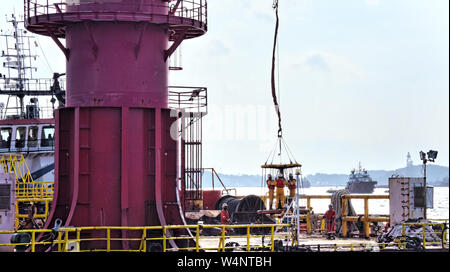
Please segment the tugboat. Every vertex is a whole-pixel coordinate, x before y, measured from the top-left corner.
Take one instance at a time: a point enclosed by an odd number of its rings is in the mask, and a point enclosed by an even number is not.
[[[375,187],[377,183],[377,181],[373,181],[371,177],[369,175],[366,169],[361,168],[361,163],[359,163],[359,169],[357,170],[353,169],[350,175],[349,176],[349,180],[347,183],[346,189],[351,193],[373,193]]]

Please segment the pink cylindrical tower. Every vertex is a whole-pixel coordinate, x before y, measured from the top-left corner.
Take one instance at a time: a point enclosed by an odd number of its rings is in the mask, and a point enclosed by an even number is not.
[[[133,226],[183,224],[177,194],[183,194],[177,190],[177,153],[184,153],[170,134],[170,128],[177,119],[170,116],[168,105],[168,59],[183,40],[203,35],[207,29],[207,15],[206,0],[69,0],[49,5],[47,0],[25,0],[26,27],[30,31],[52,37],[67,59],[66,107],[58,110],[56,114],[55,169],[55,197],[47,228],[59,217],[66,226]],[[121,248],[135,247],[131,244],[117,243],[112,247]],[[131,235],[123,232],[112,235],[119,237]],[[58,38],[66,38],[66,45],[62,44]]]

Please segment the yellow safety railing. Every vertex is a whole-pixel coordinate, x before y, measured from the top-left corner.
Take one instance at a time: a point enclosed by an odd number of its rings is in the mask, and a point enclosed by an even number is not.
[[[343,224],[342,227],[343,236],[346,237],[347,235],[347,224],[344,223],[361,220],[364,224],[365,236],[368,237],[370,236],[370,222],[389,222],[389,215],[383,216],[373,217],[369,216],[369,199],[389,199],[389,195],[367,195],[351,194],[349,195],[345,195],[341,197],[342,205],[342,212],[343,210],[342,219]],[[307,234],[312,234],[311,209],[311,200],[316,199],[331,199],[331,195],[300,195],[300,199],[306,199],[307,205],[306,203],[307,212],[306,216],[302,216],[301,219],[306,219]],[[347,199],[364,199],[364,215],[360,220],[360,216],[347,216]],[[318,219],[322,220],[323,216],[318,215]]]
[[[0,159],[0,173],[3,174],[15,174],[15,178],[17,182],[17,180],[21,180],[24,182],[33,182],[30,172],[23,156],[24,155],[18,154],[5,154],[7,155],[3,155]]]
[[[290,233],[283,233],[277,234],[277,229],[291,226],[288,224],[256,224],[254,225],[188,225],[134,227],[63,227],[59,229],[55,238],[53,241],[37,241],[37,237],[44,234],[50,234],[53,230],[45,229],[22,230],[16,231],[0,231],[0,235],[19,233],[26,233],[30,234],[30,242],[26,243],[10,243],[0,244],[0,247],[5,246],[26,246],[30,252],[35,252],[37,247],[43,245],[53,245],[53,251],[62,252],[69,251],[69,244],[77,244],[75,248],[80,249],[81,244],[92,242],[103,242],[102,247],[77,250],[78,251],[95,252],[112,252],[116,251],[139,252],[147,252],[147,241],[159,241],[162,245],[162,252],[177,251],[193,251],[197,252],[204,250],[222,252],[228,249],[243,249],[247,251],[254,249],[265,249],[268,251],[275,251],[275,237],[286,238],[290,237]],[[188,240],[196,242],[194,246],[181,248],[170,248],[170,240]],[[195,236],[183,236],[173,237],[168,235],[169,231],[187,229],[196,230]],[[118,242],[135,243],[139,244],[136,249],[116,249],[111,245]],[[200,235],[200,231],[214,228],[221,228],[221,235],[206,236]],[[245,245],[239,246],[225,246],[225,240],[230,239],[245,239]],[[133,237],[119,238],[112,235],[112,231],[116,233],[125,231],[141,233]],[[253,229],[259,228],[270,228],[270,234],[264,235],[257,235],[251,234]],[[231,235],[227,234],[227,230],[234,229],[242,229],[246,229],[246,235]],[[257,237],[259,241],[263,236],[271,240],[266,245],[252,244]],[[206,240],[213,240],[212,243],[218,242],[218,246],[203,246],[200,244]],[[103,233],[104,236],[94,235],[92,231],[96,231],[96,233]],[[161,235],[155,236],[154,231],[160,231]],[[147,233],[152,232],[152,237]]]
[[[311,200],[314,199],[331,199],[331,195],[300,195],[300,199],[306,199],[307,203],[306,209],[307,207],[307,212],[306,216],[302,216],[301,219],[306,219],[306,223],[307,233],[310,234],[312,233],[311,210]]]
[[[33,212],[33,217],[45,221],[47,220],[50,209],[51,204],[53,200],[54,188],[54,182],[29,182],[25,183],[17,182],[15,191],[16,195],[15,200],[15,228],[18,228],[21,222],[25,219],[29,217],[28,212],[22,213],[20,208],[25,206],[32,207],[36,204],[43,206],[43,209],[40,213],[37,207]]]
[[[416,222],[406,223],[402,223],[402,236],[398,238],[391,242],[379,243],[379,245],[383,250],[393,246],[399,249],[407,249],[407,241],[406,236],[413,234],[418,235],[422,234],[422,245],[424,249],[431,246],[444,248],[448,247],[448,237],[447,239],[448,233],[446,227],[448,223],[449,219],[428,219],[432,222],[414,223]],[[426,234],[437,234],[441,238],[441,242],[426,242]],[[418,226],[423,229],[420,233],[416,232],[406,232],[406,226],[410,226],[412,225]],[[441,231],[437,231],[429,232],[426,231],[424,226],[441,226]],[[439,223],[435,221],[442,221]]]
[[[365,236],[368,237],[370,236],[370,222],[389,222],[390,220],[389,215],[379,216],[369,216],[369,199],[389,199],[389,195],[365,195],[355,194],[353,195],[346,195],[342,196],[342,206],[343,212],[342,219],[343,223],[346,222],[355,222],[361,220],[364,224]],[[301,220],[306,220],[306,230],[309,235],[313,232],[312,227],[311,200],[318,199],[331,199],[331,195],[304,195],[300,195],[300,199],[306,199],[306,204],[307,214],[299,216]],[[358,216],[347,216],[346,212],[347,212],[347,199],[364,199],[364,214],[362,218]],[[343,224],[343,236],[347,238],[347,224]],[[260,196],[260,197],[266,204],[269,197],[266,192],[266,195]],[[323,215],[317,214],[317,219],[323,221]],[[237,196],[238,198],[242,198],[244,196]]]
[[[425,249],[428,245],[440,245],[445,248],[447,232],[446,226],[448,225],[448,219],[438,219],[436,220],[431,220],[434,221],[444,221],[440,223],[438,222],[424,222],[416,223],[410,222],[412,223],[402,223],[402,236],[407,236],[413,234],[417,235],[419,233],[415,232],[406,232],[406,226],[418,226],[423,230],[421,231],[422,237],[422,244]],[[441,241],[439,242],[427,242],[425,236],[429,234],[437,234],[441,236]],[[428,232],[426,230],[425,226],[433,227],[434,226],[440,226],[441,231],[437,232],[436,231]]]
[[[378,243],[378,244],[382,250],[384,250],[388,248],[393,246],[399,249],[406,249],[406,243],[404,239],[396,239],[396,240],[392,242],[388,242]]]
[[[21,213],[20,210],[21,203],[22,205],[31,207],[36,203],[41,203],[43,206],[43,210],[41,213],[37,207],[36,207],[33,212],[33,218],[37,219],[41,219],[45,222],[47,220],[50,210],[51,204],[53,199],[49,198],[50,199],[28,199],[16,200],[15,203],[15,223],[14,225],[16,229],[20,226],[21,222],[22,222],[29,217],[29,213]]]
[[[20,206],[31,206],[34,204],[39,203],[43,205],[44,209],[43,213],[39,213],[37,209],[33,212],[33,217],[45,220],[47,219],[54,193],[54,182],[34,182],[23,155],[19,154],[5,154],[0,159],[0,173],[7,174],[14,174],[15,178],[15,228],[18,228],[21,222],[29,216],[28,213],[21,213]]]
[[[24,183],[17,183],[16,186],[15,193],[16,193],[15,197],[19,199],[38,199],[53,198],[54,188],[54,182],[31,182],[27,183],[23,182]]]
[[[359,220],[364,223],[365,236],[368,237],[370,236],[370,222],[390,222],[390,218],[388,215],[386,216],[371,217],[369,214],[369,199],[388,199],[391,197],[388,195],[343,195],[341,201],[342,199],[342,233],[344,237],[347,237],[347,222],[356,222]],[[347,199],[364,199],[364,215],[361,219],[359,216],[348,216],[347,213],[348,209],[347,208]]]
[[[153,241],[160,243],[162,252],[179,251],[212,251],[223,252],[229,250],[241,250],[245,251],[258,250],[275,251],[275,239],[289,239],[292,233],[277,233],[280,228],[289,227],[289,224],[260,224],[256,225],[197,225],[177,226],[117,227],[62,227],[56,233],[50,229],[40,229],[13,231],[0,231],[0,235],[20,233],[29,233],[30,241],[26,243],[8,243],[0,244],[0,247],[12,247],[21,246],[26,247],[28,251],[35,252],[43,246],[53,246],[51,251],[62,252],[74,251],[85,252],[147,252],[148,247],[147,242]],[[317,251],[372,251],[394,245],[401,250],[406,249],[406,241],[400,239],[390,243],[361,243],[299,244],[303,247],[316,248]],[[170,240],[188,240],[193,242],[190,246],[175,248],[170,247]],[[179,231],[188,229],[196,231],[193,237],[187,235],[181,236],[174,236],[168,234],[172,231]],[[253,235],[252,230],[256,228],[270,228],[269,234],[263,235]],[[201,231],[212,228],[221,229],[220,234],[204,236]],[[228,235],[227,230],[246,229],[245,234],[239,235]],[[49,236],[53,234],[54,240],[37,241],[37,237],[45,235]],[[132,249],[123,249],[122,245],[134,242]],[[225,240],[238,241],[241,245],[226,244]],[[254,241],[262,241],[261,237],[268,240],[267,244],[258,244]],[[125,233],[134,232],[134,236],[130,235],[118,235]]]

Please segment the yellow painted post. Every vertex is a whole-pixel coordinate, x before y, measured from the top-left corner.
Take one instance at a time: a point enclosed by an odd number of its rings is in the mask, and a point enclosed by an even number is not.
[[[445,224],[443,224],[441,225],[443,232],[442,243],[442,247],[445,248],[445,243],[447,234],[447,230],[445,228]]]
[[[78,244],[78,247],[81,251],[81,233],[80,235],[81,229],[77,229],[76,239]]]
[[[311,234],[312,230],[311,229],[311,217],[310,210],[311,204],[311,200],[308,196],[307,198],[307,226],[306,224],[307,229],[307,233],[310,234]]]
[[[107,228],[107,250],[106,248],[107,252],[110,252],[110,238],[111,240],[110,232],[110,228]]]
[[[342,198],[342,229],[343,237],[347,237],[347,223],[346,219],[347,213],[347,202],[345,198]]]
[[[199,240],[200,228],[198,224],[196,227],[196,252],[199,252]]]
[[[423,242],[423,247],[426,248],[426,238],[425,225],[427,224],[422,224],[422,228]]]
[[[219,250],[223,252],[225,251],[225,226],[222,226],[221,242],[221,248]]]
[[[163,229],[163,252],[166,252],[166,226],[164,226]]]
[[[143,247],[143,252],[144,252],[148,251],[146,249],[146,238],[147,230],[145,227],[143,230],[143,238],[142,236],[143,241],[143,245],[142,249]]]
[[[34,252],[35,252],[35,236],[36,232],[34,231],[32,231],[32,237],[31,244],[32,242],[32,247],[31,251]]]
[[[250,250],[250,226],[247,226],[247,252],[251,251]]]
[[[224,229],[223,234],[223,236],[224,240],[223,238],[222,252],[225,252],[225,241],[227,232],[226,229],[227,231],[226,227],[222,228]]]
[[[353,250],[354,245],[352,244],[350,244],[350,248],[352,252]]]
[[[62,232],[58,232],[58,241],[57,239],[58,243],[58,252],[61,252],[61,240]]]
[[[274,236],[275,226],[272,226],[271,229],[271,252],[274,252]]]
[[[47,201],[49,200],[45,201],[45,219],[46,221],[49,213],[49,201]]]
[[[69,235],[67,230],[66,229],[65,234],[64,243],[63,252],[66,252],[67,251],[68,237]]]
[[[364,222],[365,234],[366,238],[369,238],[370,234],[369,214],[369,200],[366,196],[364,199]]]

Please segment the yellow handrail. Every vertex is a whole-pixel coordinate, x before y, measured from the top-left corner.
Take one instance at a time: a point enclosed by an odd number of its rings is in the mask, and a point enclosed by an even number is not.
[[[256,248],[264,248],[274,251],[273,242],[275,237],[288,237],[288,234],[275,234],[275,229],[290,226],[287,224],[260,224],[258,225],[190,225],[186,226],[182,225],[166,226],[126,227],[110,227],[106,226],[96,227],[63,227],[58,230],[58,234],[53,242],[48,242],[36,241],[36,237],[42,234],[50,233],[53,230],[45,229],[39,229],[12,231],[0,231],[0,235],[19,233],[29,233],[31,236],[31,241],[27,243],[14,244],[10,243],[4,244],[0,244],[0,246],[28,246],[32,252],[36,252],[36,246],[41,245],[55,245],[54,250],[60,252],[66,251],[68,242],[77,242],[78,248],[81,243],[102,241],[106,244],[104,248],[94,248],[83,251],[104,251],[108,252],[117,251],[127,251],[138,252],[147,250],[146,241],[160,241],[163,246],[163,252],[183,250],[194,250],[198,252],[201,250],[211,250],[224,251],[227,249],[234,249],[241,248],[249,250]],[[186,239],[193,240],[191,236],[167,237],[167,230],[180,230],[189,228],[198,230],[195,237],[195,246],[182,248],[168,248],[167,240],[177,240]],[[201,247],[200,241],[208,239],[222,239],[224,241],[230,238],[246,238],[248,243],[244,246],[230,247],[223,243],[216,247]],[[256,228],[271,228],[270,239],[273,245],[267,245],[263,246],[250,244],[252,238],[257,238],[268,237],[268,235],[252,235],[250,230]],[[114,249],[111,243],[114,241],[131,241],[140,242],[137,249],[124,250]],[[113,238],[112,231],[124,231],[142,231],[142,235],[137,238],[130,237],[122,238]],[[221,236],[201,236],[199,230],[209,228],[222,228]],[[247,228],[247,235],[234,235],[232,236],[226,235],[226,229],[237,229],[239,228]],[[82,234],[91,231],[106,232],[105,237],[89,238],[83,238]],[[161,236],[148,237],[147,231],[157,231],[162,231]],[[74,237],[71,240],[70,236]]]
[[[32,182],[33,180],[27,165],[23,156],[24,155],[18,154],[7,154],[2,156],[0,159],[0,173],[3,174],[15,174],[15,178],[17,182],[17,180],[22,180],[22,182]]]
[[[31,205],[37,203],[42,203],[44,207],[44,213],[39,213],[36,209],[33,214],[34,218],[46,220],[48,216],[54,193],[54,182],[44,181],[46,182],[38,182],[34,181],[31,174],[24,157],[22,154],[7,154],[0,157],[0,173],[5,174],[14,174],[15,180],[15,228],[18,228],[21,221],[25,219],[29,216],[26,212],[25,214],[20,213],[19,206],[24,204],[27,205]]]
[[[449,220],[447,219],[436,219],[430,221],[444,221],[443,223],[431,222],[414,222],[402,223],[402,236],[406,236],[412,234],[419,234],[416,232],[406,232],[406,226],[420,226],[422,229],[422,243],[424,248],[426,248],[427,244],[440,244],[444,247],[446,240],[447,233],[446,224],[447,224]],[[429,234],[437,234],[442,235],[441,240],[442,238],[441,242],[427,242],[426,239],[426,235]],[[427,232],[425,228],[425,226],[437,226],[440,225],[442,230],[441,232]]]
[[[276,234],[277,228],[289,227],[289,224],[256,224],[254,225],[185,225],[165,226],[127,227],[110,227],[106,226],[96,227],[63,227],[59,229],[55,241],[35,241],[39,235],[52,233],[52,230],[47,229],[31,230],[9,231],[0,231],[0,235],[19,233],[29,233],[31,237],[31,241],[27,243],[14,244],[10,243],[4,244],[0,244],[0,246],[27,246],[31,252],[35,252],[38,246],[46,245],[47,246],[53,245],[53,251],[63,252],[68,251],[68,243],[76,243],[78,251],[96,251],[111,252],[116,251],[145,252],[147,249],[147,242],[151,241],[163,243],[163,252],[174,251],[182,251],[189,250],[198,252],[201,250],[210,250],[222,252],[228,249],[241,249],[245,251],[249,251],[253,249],[261,249],[271,251],[275,251],[275,238],[289,239],[290,233],[284,233]],[[406,249],[406,242],[400,240],[392,243],[367,244],[363,243],[341,243],[321,245],[316,244],[310,246],[337,251],[345,251],[366,250],[370,247],[380,247],[384,249],[388,246],[394,245],[401,249]],[[166,234],[168,230],[182,230],[185,229],[194,229],[197,231],[195,237],[186,236],[170,237]],[[190,240],[195,242],[195,245],[182,248],[169,248],[167,242],[169,240]],[[120,241],[136,242],[136,249],[115,249],[112,243]],[[121,231],[142,231],[142,235],[138,235],[135,237],[127,237],[117,238],[112,234]],[[200,230],[210,228],[220,228],[222,232],[218,235],[212,236],[200,236]],[[270,228],[270,234],[264,235],[252,235],[250,230],[254,228]],[[267,245],[251,245],[252,239],[268,237],[271,244]],[[226,229],[246,228],[246,235],[228,235]],[[225,239],[235,239],[241,241],[246,241],[244,245],[229,246],[225,246]],[[218,246],[201,246],[200,242],[205,240],[219,240]],[[97,245],[88,249],[81,249],[80,243],[96,242]],[[162,231],[161,235],[155,235],[155,231]],[[104,236],[93,234],[99,232],[104,234]],[[148,231],[152,231],[152,236],[149,236]]]

